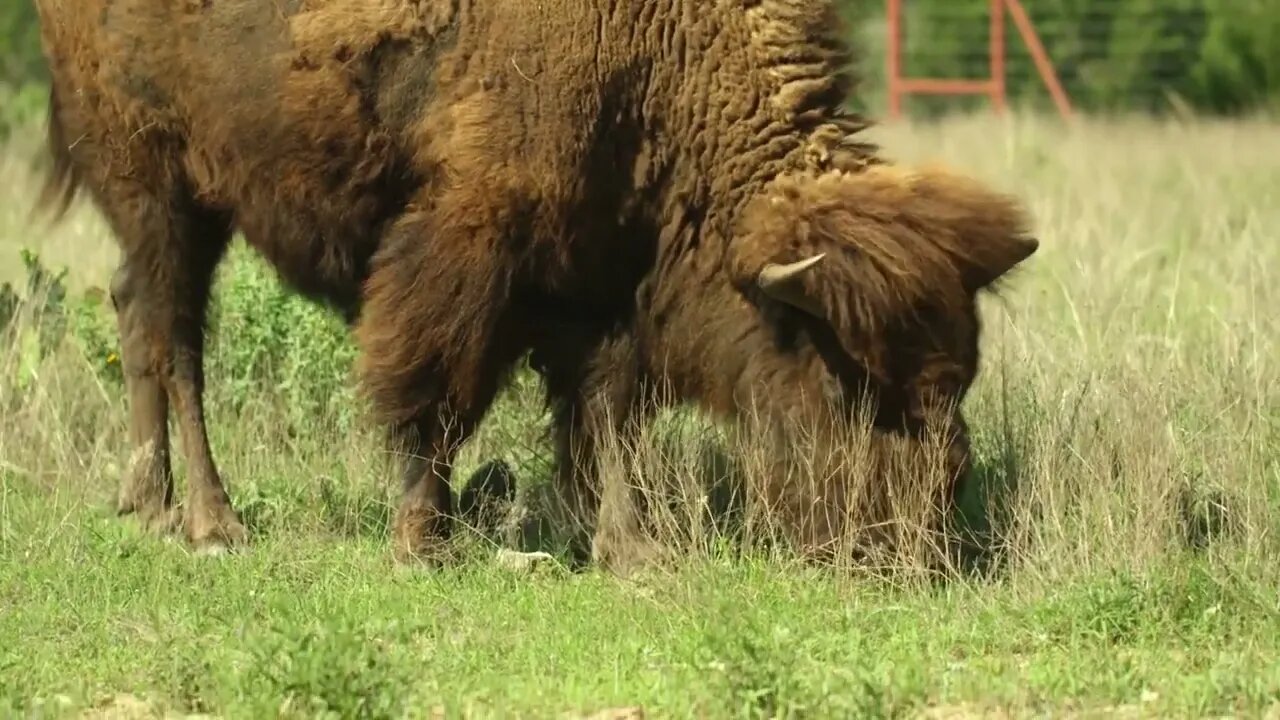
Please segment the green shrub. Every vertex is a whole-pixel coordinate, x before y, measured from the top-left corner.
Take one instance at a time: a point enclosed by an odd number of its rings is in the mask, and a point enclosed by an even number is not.
[[[1280,109],[1280,7],[1271,0],[1205,0],[1209,18],[1208,28],[1203,38],[1197,63],[1190,69],[1185,84],[1185,91],[1194,106],[1221,112],[1233,112],[1261,107],[1273,110]]]
[[[304,299],[283,285],[267,262],[238,242],[220,267],[210,307],[205,357],[206,405],[212,413],[268,419],[283,438],[344,437],[368,427],[353,372],[357,349],[350,331],[335,312]],[[23,251],[29,281],[22,287],[0,286],[0,333],[15,334],[4,343],[17,351],[17,363],[0,364],[0,371],[17,375],[0,379],[5,396],[20,402],[39,376],[41,363],[58,349],[82,356],[103,387],[123,401],[123,376],[116,316],[106,292],[99,287],[71,294],[63,284],[66,273],[47,270],[37,255]],[[551,412],[544,404],[540,378],[523,362],[493,407],[472,446],[501,449],[495,454],[512,468],[525,486],[550,476],[547,430]],[[251,497],[243,498],[245,514],[265,523],[276,508],[257,505]],[[381,508],[362,508],[355,524],[369,528],[381,521]],[[341,489],[320,486],[324,502],[350,506]],[[343,525],[340,532],[360,531]],[[460,462],[481,462],[478,457]]]
[[[335,312],[304,299],[283,286],[267,263],[241,244],[235,245],[221,268],[210,310],[207,374],[216,380],[216,398],[238,412],[251,403],[272,403],[278,405],[294,431],[299,431],[321,418],[337,423],[341,429],[349,429],[356,413],[356,393],[350,376],[356,350],[347,328]]]
[[[17,129],[27,126],[39,120],[45,110],[47,101],[47,89],[44,85],[36,83],[26,83],[20,86],[13,86],[0,81],[0,140],[7,138]]]
[[[3,379],[5,383],[20,391],[25,391],[36,379],[40,362],[60,346],[68,328],[67,293],[65,285],[66,269],[54,273],[45,268],[37,254],[24,249],[19,255],[26,274],[26,281],[20,290],[7,282],[0,286],[0,337],[4,337],[6,346],[16,349],[16,362],[3,365],[5,372],[17,374]]]
[[[0,4],[0,84],[19,86],[28,82],[42,80],[45,75],[45,64],[41,49],[36,10],[31,0],[6,0]]]
[[[321,418],[345,431],[356,417],[356,394],[349,375],[356,351],[346,328],[337,315],[284,289],[266,263],[246,249],[234,248],[220,271],[211,306],[205,364],[211,403],[237,413],[254,404],[275,405],[289,425],[287,432],[301,432]],[[21,256],[29,278],[21,291],[8,284],[0,287],[0,329],[25,335],[16,341],[26,356],[18,367],[17,387],[21,387],[36,364],[65,342],[74,343],[106,386],[122,387],[119,339],[113,309],[105,292],[97,287],[70,297],[64,284],[66,271],[50,272],[35,253],[24,251]]]
[[[44,86],[46,66],[41,50],[36,12],[31,0],[6,0],[0,4],[0,140],[6,138],[12,130],[37,118],[44,109],[46,97]]]

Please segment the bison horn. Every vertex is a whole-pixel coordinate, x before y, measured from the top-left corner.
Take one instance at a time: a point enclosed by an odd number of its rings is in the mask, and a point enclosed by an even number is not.
[[[801,281],[802,275],[825,257],[825,253],[821,253],[807,259],[787,264],[768,264],[760,272],[757,278],[757,284],[764,293],[774,299],[800,309],[819,318],[823,315],[821,308],[803,290]]]

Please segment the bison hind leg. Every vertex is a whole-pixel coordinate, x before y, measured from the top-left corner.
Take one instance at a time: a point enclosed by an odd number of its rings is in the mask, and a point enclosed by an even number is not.
[[[135,300],[137,286],[132,265],[126,256],[113,275],[110,286],[110,298],[116,313],[128,403],[130,451],[128,464],[117,497],[117,514],[122,515],[137,514],[147,528],[164,534],[178,529],[179,519],[172,506],[173,480],[170,455],[170,441],[168,425],[169,399],[160,379],[148,363],[144,322],[137,316],[143,311]]]
[[[248,535],[231,505],[210,450],[203,408],[203,366],[204,320],[214,271],[231,236],[230,220],[170,191],[157,191],[130,180],[113,179],[99,184],[98,204],[110,222],[121,247],[121,263],[111,281],[111,297],[116,313],[129,404],[131,456],[119,493],[116,510],[122,515],[137,514],[152,530],[169,531],[178,529],[178,511],[174,508],[168,418],[172,408],[189,469],[187,498],[181,522],[192,545],[199,551],[219,552],[244,541]]]
[[[180,519],[172,504],[173,484],[168,423],[169,398],[159,378],[147,362],[145,339],[138,330],[141,325],[134,316],[137,311],[132,303],[127,263],[123,263],[114,275],[111,286],[111,299],[116,309],[128,402],[130,452],[128,464],[117,495],[117,512],[120,516],[135,514],[149,530],[163,535],[179,529]]]

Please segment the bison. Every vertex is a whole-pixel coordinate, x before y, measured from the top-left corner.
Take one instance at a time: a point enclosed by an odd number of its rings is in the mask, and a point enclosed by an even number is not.
[[[527,355],[539,370],[554,409],[561,488],[591,528],[601,503],[595,452],[601,433],[633,433],[661,397],[746,423],[822,428],[869,406],[877,428],[917,439],[936,418],[948,429],[953,482],[967,470],[967,432],[958,405],[977,375],[979,329],[975,297],[1038,249],[1023,208],[1012,198],[942,169],[897,169],[860,136],[870,122],[846,108],[854,86],[849,52],[833,0],[36,0],[52,79],[48,143],[54,166],[41,201],[60,215],[81,187],[106,217],[123,252],[109,289],[118,319],[130,411],[132,459],[119,493],[118,508],[164,528],[180,522],[194,547],[221,548],[247,539],[208,445],[203,402],[202,344],[211,277],[234,231],[271,262],[289,287],[345,315],[360,345],[360,383],[394,447],[410,450],[392,538],[402,561],[437,557],[451,535],[450,464],[457,450],[481,421],[512,366]],[[184,517],[174,517],[167,418],[172,411],[190,470]]]

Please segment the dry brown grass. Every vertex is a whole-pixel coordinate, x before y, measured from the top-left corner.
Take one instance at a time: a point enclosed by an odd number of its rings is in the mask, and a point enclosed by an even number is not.
[[[968,409],[980,458],[977,487],[967,503],[987,546],[1027,583],[1046,584],[1104,568],[1141,567],[1184,553],[1194,535],[1222,514],[1230,531],[1209,546],[1236,570],[1271,575],[1280,467],[1280,333],[1280,247],[1271,228],[1280,223],[1280,132],[1266,121],[1172,124],[1140,120],[1081,123],[1070,128],[1047,119],[967,117],[929,125],[884,126],[873,131],[891,156],[908,161],[941,160],[1027,198],[1040,232],[1042,248],[999,298],[985,300],[984,364]],[[0,463],[59,492],[90,492],[95,501],[107,498],[125,446],[119,395],[96,380],[86,359],[62,355],[40,367],[38,392],[0,392],[13,409],[0,435]],[[707,468],[728,477],[721,453],[737,457],[741,475],[759,477],[769,465],[768,450],[681,416],[667,419],[636,447],[613,449],[608,473],[642,478],[645,487],[666,493],[651,519],[661,537],[681,548],[683,558],[718,548],[709,507],[724,498],[708,492]],[[235,491],[263,476],[288,476],[301,481],[290,497],[305,503],[323,479],[337,479],[347,497],[389,497],[384,463],[371,433],[337,442],[321,417],[305,438],[281,436],[268,405],[257,414],[222,416],[214,403],[215,446]],[[25,224],[34,184],[22,160],[33,150],[30,136],[0,155],[0,185],[15,190],[0,212],[0,278],[17,279],[17,248],[37,248],[50,266],[70,265],[73,288],[106,285],[116,254],[99,217],[82,203],[65,224],[51,230]],[[545,457],[537,399],[528,390],[509,394],[463,457],[464,468],[489,457]],[[929,554],[926,535],[916,532],[908,549],[883,563],[920,568]],[[756,504],[746,513],[747,534],[766,537],[774,526]],[[924,518],[919,497],[898,497],[898,514]],[[20,359],[19,347],[7,347],[0,355],[7,378]],[[864,464],[854,443],[847,461]]]

